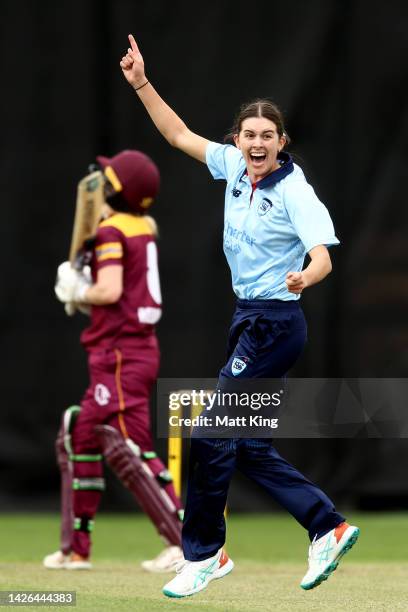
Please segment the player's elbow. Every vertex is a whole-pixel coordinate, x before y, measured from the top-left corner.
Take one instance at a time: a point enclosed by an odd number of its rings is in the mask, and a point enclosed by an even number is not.
[[[180,143],[180,137],[179,133],[173,133],[168,136],[167,140],[172,147],[175,148],[179,149],[181,148]]]
[[[331,260],[329,260],[328,267],[328,274],[330,274],[331,273],[333,268]]]
[[[99,285],[98,289],[97,302],[101,305],[109,305],[117,303],[120,299],[122,294],[122,287],[118,286],[107,286]]]
[[[106,304],[113,304],[117,303],[120,299],[122,294],[122,289],[118,287],[119,288],[110,288],[106,290],[105,296]]]
[[[332,266],[331,261],[329,256],[325,257],[322,257],[318,263],[318,269],[317,267],[318,275],[319,279],[322,280],[328,276],[331,272],[332,270]]]
[[[325,278],[332,270],[332,265],[330,255],[327,247],[323,245],[320,245],[313,248],[309,253],[311,259],[311,263],[318,277],[321,279]]]
[[[325,263],[326,276],[330,274],[332,271],[332,263],[330,257],[328,257]]]
[[[175,148],[179,149],[184,150],[186,141],[191,133],[187,127],[184,123],[180,125],[174,130],[169,135],[167,139],[170,145]]]

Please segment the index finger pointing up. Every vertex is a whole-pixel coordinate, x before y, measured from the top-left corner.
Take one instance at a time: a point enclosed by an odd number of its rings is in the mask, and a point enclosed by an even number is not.
[[[133,52],[139,53],[139,50],[135,40],[132,34],[129,34],[128,37],[131,47]]]

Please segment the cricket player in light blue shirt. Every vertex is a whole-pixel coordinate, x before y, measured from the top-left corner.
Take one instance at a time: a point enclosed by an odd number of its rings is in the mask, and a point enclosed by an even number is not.
[[[236,146],[219,144],[210,142],[206,150],[206,162],[214,178],[226,180],[224,235],[224,251],[231,270],[233,288],[238,298],[246,299],[271,299],[288,300],[299,299],[300,294],[290,293],[286,283],[287,270],[301,272],[306,254],[315,247],[321,245],[331,246],[339,243],[334,233],[333,225],[327,210],[317,197],[312,187],[308,184],[300,167],[294,163],[288,153],[280,152],[278,156],[279,168],[257,182],[255,191],[248,174],[244,157]]]
[[[232,390],[242,379],[283,378],[300,355],[306,340],[306,324],[299,302],[301,292],[325,278],[331,272],[331,261],[327,247],[338,243],[328,211],[319,200],[300,169],[284,150],[289,141],[279,108],[268,100],[257,100],[241,108],[231,134],[234,146],[216,144],[192,132],[176,114],[160,97],[146,77],[142,57],[133,36],[129,36],[130,48],[120,63],[124,76],[136,92],[157,128],[172,146],[207,164],[214,178],[226,180],[224,236],[224,249],[231,271],[233,288],[238,299],[229,335],[228,358],[219,375],[217,391]],[[192,595],[206,588],[212,579],[225,577],[235,566],[224,550],[225,534],[224,510],[231,477],[236,468],[258,483],[308,531],[311,544],[309,550],[309,566],[300,586],[307,590],[317,587],[335,570],[341,558],[358,539],[359,529],[347,523],[327,495],[282,458],[267,438],[237,437],[224,433],[216,439],[193,436],[191,441],[189,478],[182,536],[185,563],[175,577],[162,588],[165,595],[178,598]],[[303,269],[306,252],[311,262]]]

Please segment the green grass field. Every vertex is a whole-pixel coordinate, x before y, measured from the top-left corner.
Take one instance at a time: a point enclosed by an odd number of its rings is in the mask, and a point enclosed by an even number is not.
[[[104,611],[142,611],[173,610],[180,607],[190,610],[215,611],[322,611],[370,610],[391,612],[408,609],[408,514],[354,514],[349,518],[361,528],[360,540],[350,553],[345,556],[338,569],[327,582],[307,593],[298,586],[306,569],[308,540],[304,531],[287,515],[233,515],[229,517],[227,548],[236,565],[234,571],[222,580],[212,582],[208,588],[198,595],[180,600],[169,600],[160,593],[168,575],[148,575],[139,568],[139,562],[156,554],[161,550],[161,543],[147,519],[140,515],[99,515],[96,522],[93,555],[94,569],[89,572],[52,571],[42,568],[41,561],[44,555],[57,549],[59,524],[57,515],[0,515],[0,590],[74,590],[77,594],[76,608],[56,607],[52,609]],[[19,605],[19,610],[34,609]]]

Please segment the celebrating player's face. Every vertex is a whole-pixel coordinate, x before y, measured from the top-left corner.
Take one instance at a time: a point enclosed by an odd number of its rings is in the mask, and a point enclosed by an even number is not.
[[[241,131],[234,138],[236,146],[241,150],[246,163],[248,174],[253,182],[260,180],[271,172],[279,167],[277,160],[278,153],[285,144],[285,138],[279,136],[275,123],[268,119],[263,117],[252,117],[244,120],[241,125]]]

